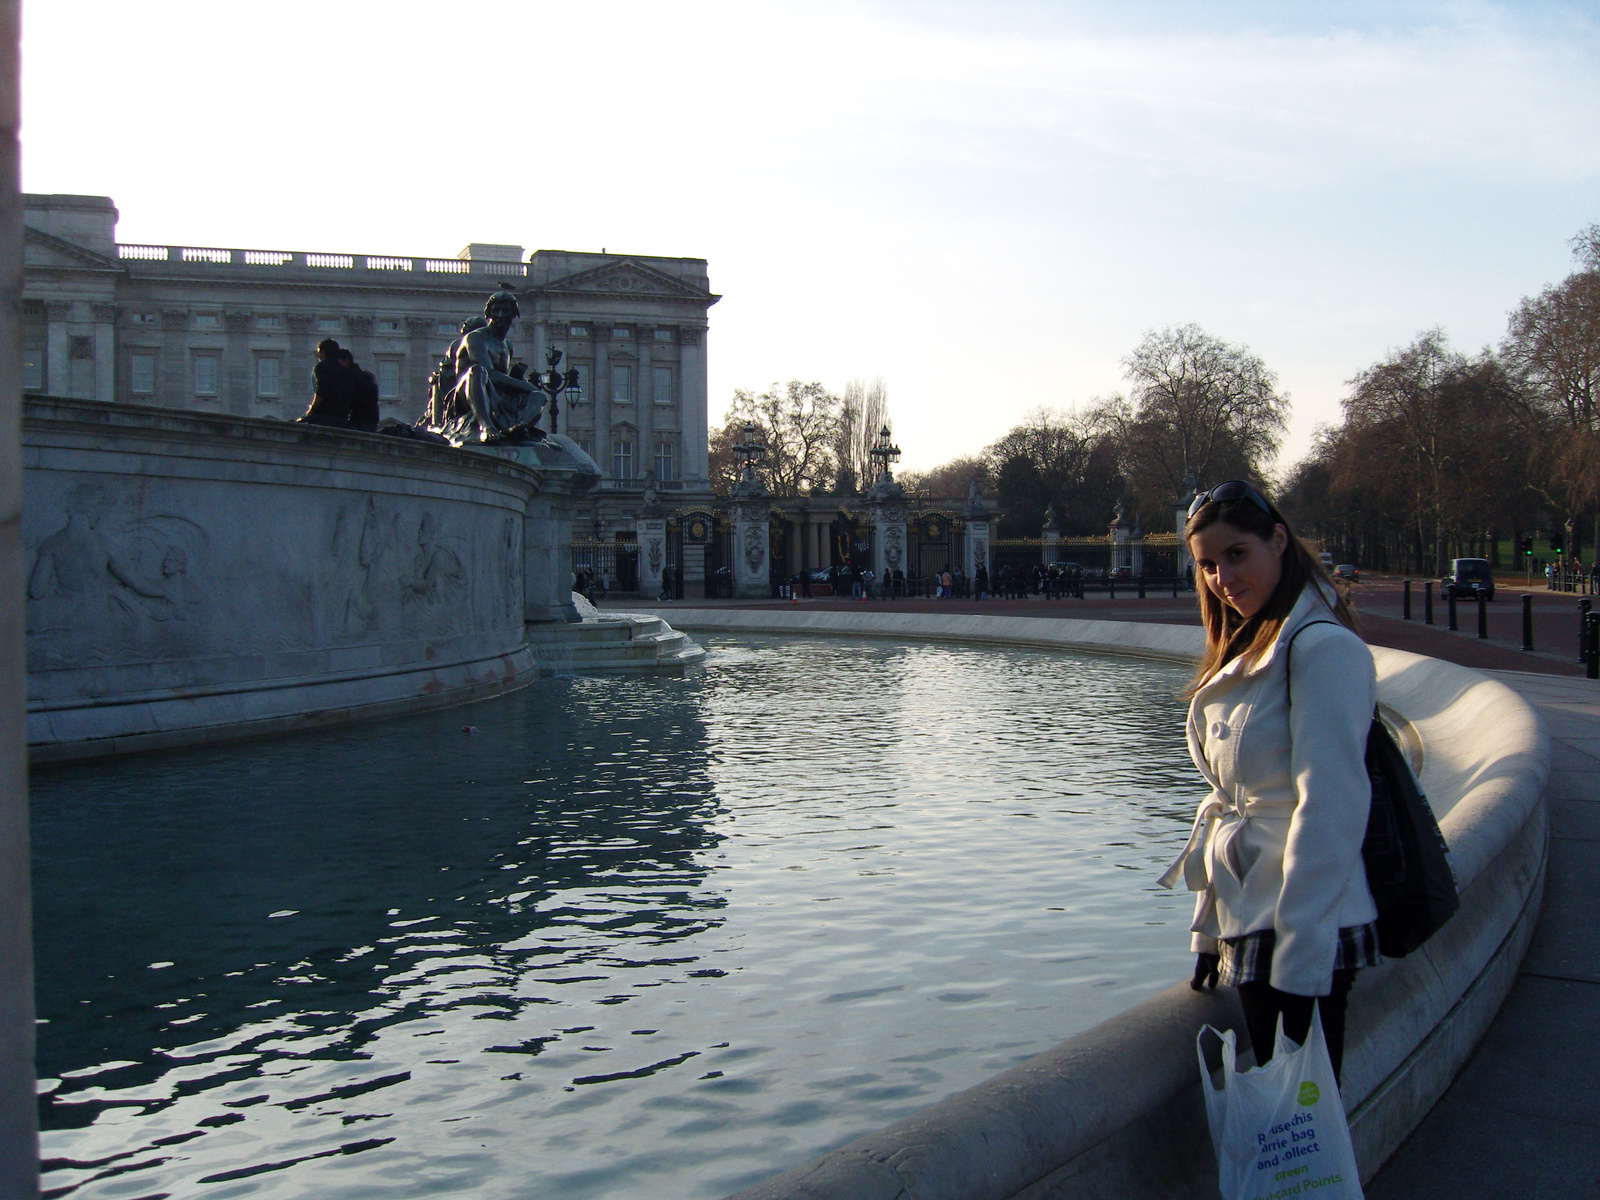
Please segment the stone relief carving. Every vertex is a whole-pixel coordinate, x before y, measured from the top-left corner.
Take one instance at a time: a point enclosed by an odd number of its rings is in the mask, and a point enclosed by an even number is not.
[[[66,523],[40,541],[28,576],[28,613],[30,652],[39,666],[66,666],[126,656],[145,638],[152,623],[188,622],[204,600],[202,589],[193,576],[203,572],[210,553],[209,538],[201,527],[186,518],[163,513],[127,521],[114,516],[118,506],[98,483],[78,483],[66,496]]]
[[[284,314],[285,324],[292,333],[299,334],[305,334],[310,332],[313,326],[314,318],[311,314],[291,312]]]
[[[452,600],[461,592],[466,574],[460,556],[440,539],[432,514],[425,513],[420,520],[416,537],[416,548],[409,573],[401,576],[401,604],[406,605],[435,605]]]
[[[432,334],[434,329],[434,322],[424,318],[407,317],[406,322],[407,335],[412,338],[425,338]]]
[[[373,326],[373,318],[365,315],[353,315],[345,317],[346,327],[350,334],[363,336],[371,333]]]
[[[160,313],[161,322],[163,329],[171,331],[179,331],[187,329],[189,317],[187,310],[181,309],[163,309]]]
[[[900,569],[904,555],[904,529],[902,524],[891,524],[885,529],[884,555],[885,563],[892,569]]]
[[[649,542],[649,546],[647,558],[650,576],[658,576],[662,573],[663,559],[663,548],[661,539],[651,538]]]
[[[748,525],[744,532],[744,556],[748,573],[758,576],[762,574],[766,561],[765,530],[760,523]]]
[[[252,323],[252,316],[251,312],[235,311],[224,311],[223,320],[228,333],[244,333],[250,330]]]

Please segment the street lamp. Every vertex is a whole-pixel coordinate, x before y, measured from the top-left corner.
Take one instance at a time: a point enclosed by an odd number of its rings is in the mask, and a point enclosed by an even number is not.
[[[570,368],[563,373],[558,368],[563,355],[561,350],[552,347],[547,352],[547,371],[535,373],[529,381],[549,399],[551,420],[550,433],[558,433],[558,417],[559,409],[557,398],[565,393],[569,398],[569,405],[576,405],[582,402],[582,390],[578,369]]]
[[[901,457],[901,449],[892,443],[889,426],[883,425],[877,441],[869,452],[869,456],[878,468],[880,478],[886,477],[893,478],[890,473],[891,465]]]

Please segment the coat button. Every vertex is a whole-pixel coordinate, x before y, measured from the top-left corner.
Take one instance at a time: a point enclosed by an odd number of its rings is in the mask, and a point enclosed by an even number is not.
[[[1214,739],[1221,740],[1225,740],[1228,735],[1230,727],[1225,723],[1220,721],[1216,721],[1211,724],[1210,731],[1211,735]]]

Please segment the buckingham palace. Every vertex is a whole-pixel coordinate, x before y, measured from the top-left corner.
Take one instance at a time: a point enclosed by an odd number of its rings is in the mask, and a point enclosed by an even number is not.
[[[664,508],[700,508],[712,502],[708,480],[707,313],[720,297],[710,291],[705,259],[524,249],[513,245],[470,243],[454,258],[118,243],[116,206],[108,196],[26,195],[25,205],[23,390],[59,396],[293,420],[308,406],[317,341],[334,338],[377,378],[382,416],[412,423],[425,407],[428,378],[467,317],[480,313],[487,293],[503,282],[518,294],[522,314],[511,334],[518,358],[538,367],[553,346],[579,374],[581,400],[561,403],[558,431],[580,443],[606,476],[579,516],[579,531],[601,540],[631,537],[651,478]]]

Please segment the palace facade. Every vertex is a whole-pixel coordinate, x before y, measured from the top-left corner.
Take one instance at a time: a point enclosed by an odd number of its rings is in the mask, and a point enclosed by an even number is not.
[[[454,258],[117,243],[117,209],[108,196],[26,195],[25,205],[23,390],[66,396],[291,421],[308,406],[316,343],[331,336],[378,378],[382,416],[412,422],[423,412],[429,376],[458,330],[501,282],[519,295],[521,315],[510,336],[518,357],[539,370],[552,346],[581,374],[582,400],[560,399],[559,431],[580,443],[606,476],[580,516],[579,531],[603,540],[632,540],[650,477],[663,508],[704,508],[712,503],[708,477],[707,315],[720,297],[711,292],[704,259],[543,250],[525,256],[522,247],[471,243]]]

